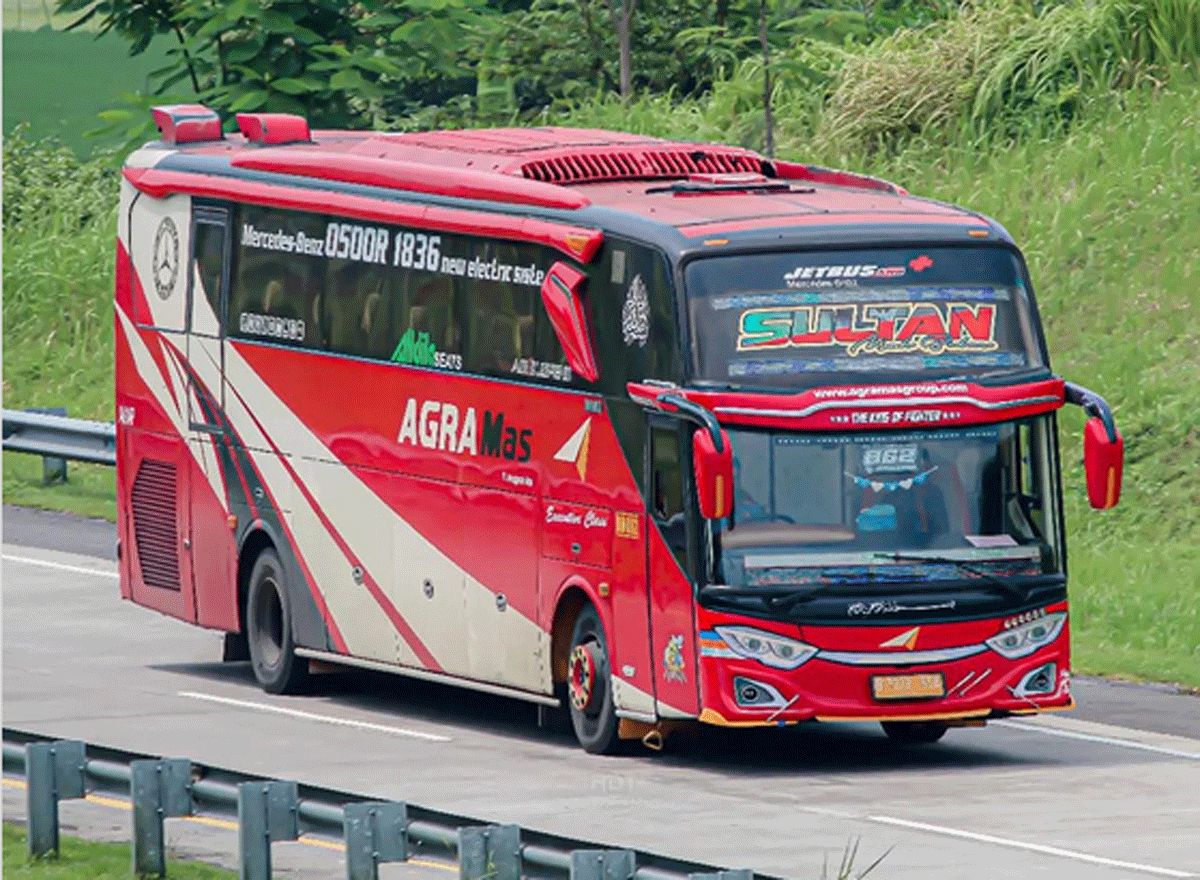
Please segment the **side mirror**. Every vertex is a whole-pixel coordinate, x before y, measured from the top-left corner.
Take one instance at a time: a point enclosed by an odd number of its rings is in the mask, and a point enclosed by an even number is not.
[[[1101,396],[1086,388],[1071,382],[1064,382],[1064,401],[1082,407],[1089,417],[1084,430],[1084,463],[1089,503],[1095,509],[1108,509],[1115,506],[1119,500],[1123,462],[1123,440],[1116,427],[1111,408]]]
[[[1108,509],[1114,507],[1119,501],[1123,464],[1123,439],[1114,426],[1112,433],[1116,439],[1110,439],[1110,432],[1100,417],[1093,417],[1086,422],[1084,433],[1084,463],[1089,503],[1095,509]]]
[[[572,370],[590,382],[597,382],[600,374],[587,329],[587,323],[580,295],[587,276],[565,263],[560,261],[554,263],[547,273],[541,288],[542,299],[551,322]]]
[[[731,445],[725,430],[720,430],[721,451],[716,448],[712,434],[707,429],[698,429],[693,434],[693,463],[699,508],[702,516],[708,519],[721,519],[731,515],[733,496],[733,458]]]

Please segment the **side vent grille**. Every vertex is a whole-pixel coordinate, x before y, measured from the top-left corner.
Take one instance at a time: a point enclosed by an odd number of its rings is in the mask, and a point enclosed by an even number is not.
[[[697,147],[693,150],[680,149],[662,150],[619,150],[574,153],[532,161],[520,166],[523,176],[530,179],[557,184],[619,180],[638,180],[688,177],[692,174],[762,173],[763,159],[750,153],[712,151]]]
[[[143,580],[147,586],[179,591],[180,583],[177,538],[176,469],[173,464],[147,459],[142,462],[134,482],[132,492],[132,508],[136,547]]]

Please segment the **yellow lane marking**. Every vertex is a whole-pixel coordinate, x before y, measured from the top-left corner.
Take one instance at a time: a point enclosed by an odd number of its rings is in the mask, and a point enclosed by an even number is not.
[[[342,844],[317,838],[313,838],[303,835],[297,841],[326,849],[344,852],[345,846]]]
[[[180,817],[189,822],[234,831],[238,830],[238,824],[230,820],[203,816]],[[88,794],[84,799],[88,802],[107,807],[126,810],[131,810],[132,806],[131,801],[92,794]],[[305,835],[301,835],[296,842],[320,848],[342,852],[346,851],[344,844]],[[455,872],[459,870],[457,865],[420,858],[410,858],[403,864]],[[4,777],[3,787],[23,790],[27,787],[24,781]]]
[[[223,829],[236,831],[239,827],[237,823],[233,821],[214,817],[196,816],[183,817],[190,822]]]
[[[84,797],[86,801],[108,807],[120,809],[131,809],[130,802],[98,795],[89,794]]]

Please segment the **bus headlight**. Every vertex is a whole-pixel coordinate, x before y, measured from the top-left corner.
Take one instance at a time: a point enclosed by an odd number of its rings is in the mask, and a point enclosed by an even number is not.
[[[756,660],[768,666],[783,669],[795,669],[817,654],[818,648],[797,640],[745,626],[715,626],[715,631],[721,637],[731,650],[740,656]]]
[[[1060,633],[1065,623],[1067,616],[1065,612],[1049,614],[1027,623],[1006,630],[986,640],[987,646],[1008,659],[1016,659],[1027,656],[1043,646],[1053,641]]]

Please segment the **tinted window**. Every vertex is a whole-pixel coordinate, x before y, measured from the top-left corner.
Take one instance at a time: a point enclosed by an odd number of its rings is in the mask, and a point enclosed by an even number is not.
[[[664,427],[655,425],[651,430],[651,514],[680,565],[686,568],[686,554],[687,538],[680,450],[680,434],[677,426]]]
[[[236,246],[228,324],[231,335],[289,345],[323,347],[326,343],[322,298],[327,260],[323,257],[324,225],[322,217],[247,207],[240,210],[235,229]]]
[[[1014,575],[1058,572],[1055,537],[1044,529],[1044,511],[1052,510],[1055,489],[1048,444],[1037,445],[1033,438],[1048,437],[1045,418],[1026,423],[983,426],[968,429],[879,434],[801,434],[741,429],[728,431],[734,454],[734,510],[718,533],[727,582],[769,584],[813,582],[838,567],[877,571],[881,579],[894,575],[935,577],[929,572],[896,566],[924,560],[904,560],[894,555],[925,554],[932,561],[950,559],[936,577],[962,577],[961,565],[1003,566],[1003,572]]]
[[[652,378],[678,382],[681,377],[677,340],[678,336],[673,287],[665,258],[652,249],[611,237],[590,272],[586,295],[590,310],[601,374],[600,387],[609,394],[625,398],[627,382]]]
[[[759,386],[831,383],[889,377],[969,375],[1043,365],[1041,338],[1033,324],[1032,307],[1016,258],[1005,249],[981,248],[755,254],[698,259],[686,269],[695,374],[699,378],[731,385]]]
[[[504,273],[490,270],[492,266],[517,265],[525,248],[505,243],[484,243],[481,256],[484,266],[488,267],[488,277],[465,279],[468,333],[468,349],[466,355],[466,369],[488,375],[507,376],[520,368],[519,360],[534,358],[535,305],[540,305],[539,289],[527,284],[516,284],[504,278]]]
[[[223,224],[198,218],[194,224],[194,256],[199,284],[215,318],[219,321],[221,317],[221,286],[224,272],[225,228]]]
[[[551,384],[569,384],[574,378],[542,305],[540,287],[548,267],[561,256],[549,247],[358,222],[345,219],[243,206],[238,221],[238,245],[229,322],[230,332],[243,338],[329,350],[341,354],[431,368],[469,371],[496,377],[518,377]]]

